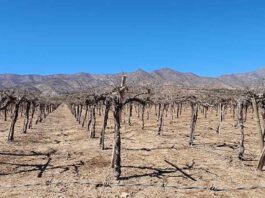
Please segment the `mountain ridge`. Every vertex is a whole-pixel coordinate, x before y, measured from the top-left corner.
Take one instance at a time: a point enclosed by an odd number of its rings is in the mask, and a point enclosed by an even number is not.
[[[142,86],[147,85],[158,86],[169,85],[186,88],[212,88],[217,89],[221,88],[232,89],[256,88],[265,84],[265,68],[260,68],[255,71],[236,74],[228,74],[217,77],[206,77],[200,76],[191,72],[179,72],[167,67],[166,67],[148,72],[142,69],[138,69],[132,72],[125,72],[113,74],[96,74],[81,72],[73,74],[51,74],[47,75],[31,74],[0,74],[0,89],[16,87],[20,87],[39,90],[39,92],[45,95],[57,95],[63,93],[71,93],[89,89],[90,88],[104,86],[114,86],[119,84],[121,76],[125,74],[128,76],[128,84],[132,84]]]

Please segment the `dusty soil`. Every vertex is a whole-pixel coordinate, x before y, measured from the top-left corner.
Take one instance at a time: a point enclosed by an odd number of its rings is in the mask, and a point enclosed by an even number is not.
[[[37,125],[25,135],[21,133],[22,118],[19,119],[16,129],[15,140],[12,144],[6,142],[10,121],[5,122],[0,117],[0,189],[1,197],[131,197],[264,197],[265,191],[265,171],[257,172],[256,168],[260,154],[258,142],[258,135],[255,130],[255,123],[250,114],[245,126],[246,140],[245,144],[246,149],[244,162],[238,159],[238,146],[240,137],[239,130],[234,127],[235,122],[229,113],[221,127],[220,134],[216,134],[215,130],[218,122],[218,117],[213,113],[206,119],[199,115],[196,133],[195,146],[188,147],[190,118],[190,110],[186,110],[179,119],[174,118],[174,123],[170,123],[171,118],[170,114],[166,119],[165,124],[161,137],[157,135],[157,121],[153,112],[144,130],[141,130],[140,122],[136,115],[133,119],[133,126],[122,125],[122,177],[120,181],[115,181],[110,166],[113,136],[113,124],[108,125],[106,143],[108,149],[103,151],[99,149],[99,133],[102,121],[100,116],[97,120],[97,138],[90,139],[86,128],[82,128],[75,120],[66,105],[61,105],[57,110],[47,117],[45,121]]]

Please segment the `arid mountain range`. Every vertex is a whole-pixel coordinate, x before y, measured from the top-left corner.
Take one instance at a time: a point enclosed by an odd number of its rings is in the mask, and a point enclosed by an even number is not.
[[[188,88],[223,88],[232,89],[255,88],[263,86],[265,82],[265,68],[259,69],[253,72],[225,75],[215,78],[198,76],[192,73],[183,73],[167,68],[163,68],[151,72],[147,72],[140,69],[134,72],[129,73],[107,74],[93,74],[85,73],[71,74],[41,75],[27,75],[5,74],[0,74],[0,89],[15,87],[28,88],[33,89],[47,95],[56,95],[62,93],[67,93],[76,92],[89,89],[90,88],[102,86],[113,86],[118,85],[122,75],[125,74],[128,76],[128,83],[138,85],[152,85],[156,86],[167,85],[171,85]]]

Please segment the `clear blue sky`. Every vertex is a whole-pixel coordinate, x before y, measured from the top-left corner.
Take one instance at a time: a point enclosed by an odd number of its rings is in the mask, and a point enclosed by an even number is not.
[[[190,71],[200,75],[209,76],[215,76],[226,73],[242,72],[254,70],[265,65],[265,0],[260,0],[0,0],[0,73],[36,73],[40,74],[90,72],[95,73],[112,73],[124,71],[131,71],[140,68],[148,71],[162,67],[170,67],[176,70],[185,72]]]

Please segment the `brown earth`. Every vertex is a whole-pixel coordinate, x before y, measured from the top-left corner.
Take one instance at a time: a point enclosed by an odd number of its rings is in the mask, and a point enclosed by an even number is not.
[[[98,137],[102,120],[98,116],[97,131],[97,138],[91,140],[87,131],[76,122],[66,105],[61,105],[57,110],[47,117],[45,121],[36,126],[26,134],[21,133],[22,118],[20,118],[17,124],[14,143],[6,143],[8,129],[10,122],[4,122],[2,116],[0,123],[0,189],[1,197],[137,197],[264,197],[265,189],[265,171],[257,172],[256,168],[260,154],[258,142],[258,135],[255,130],[255,123],[250,114],[245,128],[246,138],[245,161],[240,161],[237,156],[238,152],[238,145],[240,137],[239,130],[234,127],[235,122],[229,113],[218,135],[215,131],[219,119],[213,112],[206,120],[200,114],[196,130],[195,144],[192,148],[188,146],[189,134],[190,110],[186,110],[179,119],[174,118],[174,123],[170,123],[171,114],[166,119],[162,136],[157,136],[157,122],[153,112],[151,119],[147,121],[145,129],[141,131],[140,120],[135,116],[131,127],[126,124],[122,125],[122,177],[120,181],[115,181],[110,166],[113,136],[113,124],[108,125],[106,143],[108,149],[103,151],[99,149],[99,141]]]

